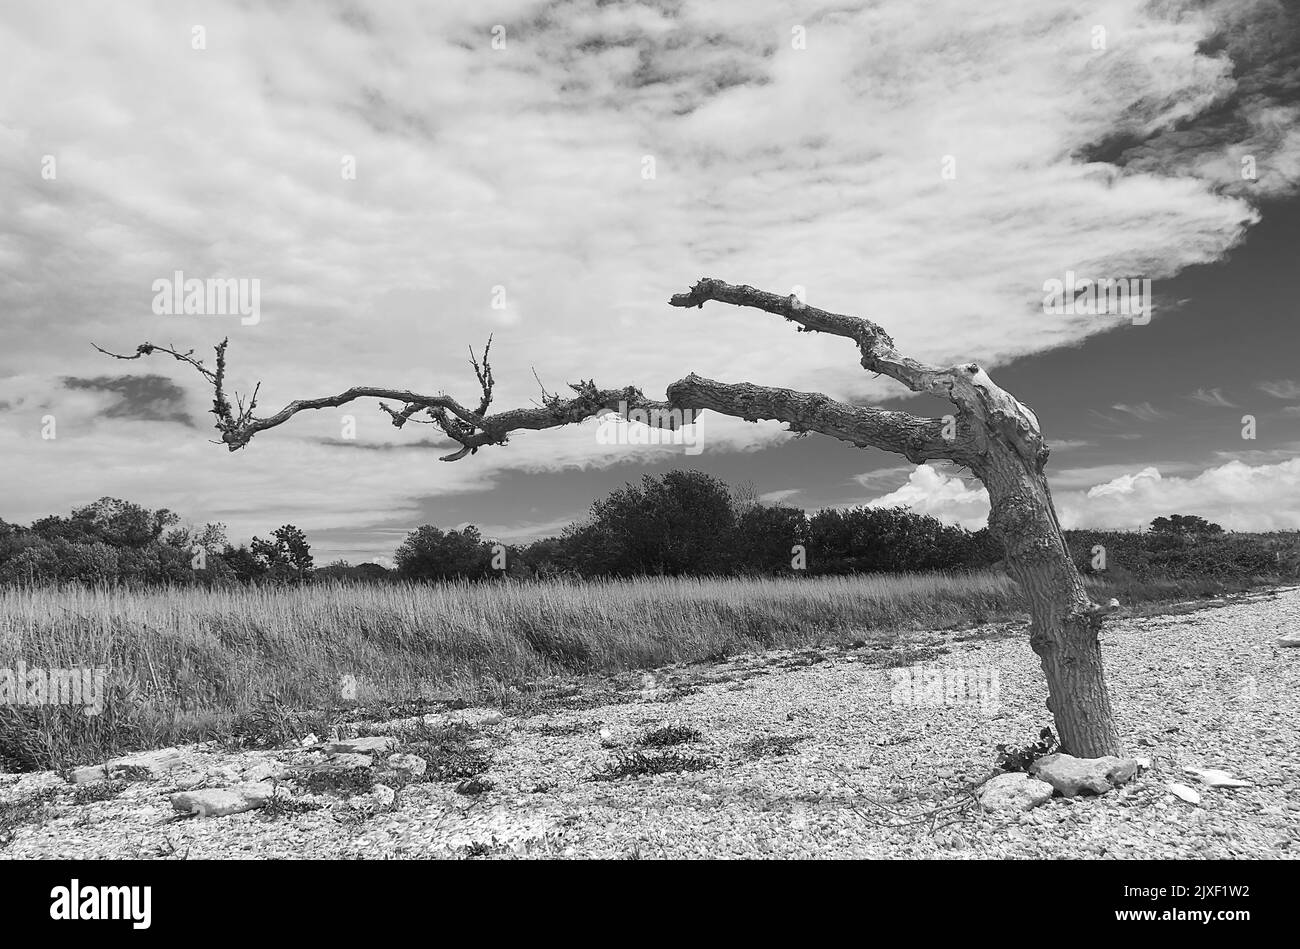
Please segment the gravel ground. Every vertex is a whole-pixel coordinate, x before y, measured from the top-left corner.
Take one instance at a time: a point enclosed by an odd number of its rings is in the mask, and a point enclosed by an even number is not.
[[[94,858],[540,856],[548,857],[1197,858],[1285,857],[1300,854],[1300,769],[1294,725],[1300,693],[1300,650],[1275,648],[1274,638],[1300,628],[1300,589],[1287,589],[1190,612],[1111,620],[1104,633],[1107,670],[1124,746],[1148,764],[1129,785],[1100,797],[1055,798],[1028,813],[982,812],[968,789],[991,773],[995,744],[1031,742],[1046,723],[1045,686],[1023,626],[990,626],[815,650],[771,652],[592,681],[572,680],[537,712],[478,728],[468,747],[490,756],[491,791],[458,794],[456,780],[419,782],[400,787],[392,808],[367,806],[370,796],[312,795],[287,780],[278,793],[318,808],[302,813],[251,812],[177,820],[169,800],[180,788],[228,786],[326,756],[319,751],[229,752],[184,748],[185,767],[160,779],[132,781],[114,798],[77,804],[76,790],[56,774],[0,775],[0,810],[51,789],[0,849],[7,858]],[[642,765],[675,752],[677,764],[702,768],[594,781],[590,778],[640,753]],[[636,738],[668,723],[699,731],[672,747],[637,747]],[[1184,767],[1224,768],[1254,786],[1232,789],[1199,785]],[[1191,805],[1167,792],[1170,781],[1196,787],[1201,803]]]

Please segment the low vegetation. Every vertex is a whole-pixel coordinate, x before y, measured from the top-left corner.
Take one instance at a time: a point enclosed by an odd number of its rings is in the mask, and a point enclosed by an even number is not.
[[[493,760],[492,754],[474,743],[477,734],[473,729],[451,728],[425,738],[411,741],[403,745],[400,752],[417,755],[426,761],[427,767],[423,777],[424,781],[457,782],[478,778],[490,768]]]
[[[609,765],[593,774],[590,781],[612,781],[641,776],[705,770],[714,766],[710,759],[674,751],[651,754],[633,751],[621,755]]]
[[[698,741],[701,737],[701,732],[693,727],[681,725],[669,725],[647,731],[637,739],[636,744],[642,747],[666,747]]]
[[[75,786],[73,794],[73,803],[79,805],[85,805],[113,799],[129,787],[129,782],[125,780],[105,780]]]
[[[353,767],[351,768],[325,768],[317,770],[304,770],[294,775],[294,780],[306,791],[313,794],[328,794],[344,797],[369,792],[375,784],[375,775],[370,767]]]
[[[805,736],[759,736],[746,742],[743,749],[747,756],[754,759],[786,755],[791,753],[799,743],[805,740]]]
[[[1015,745],[999,744],[994,747],[997,752],[996,766],[1004,772],[1028,772],[1035,761],[1056,751],[1059,745],[1056,737],[1050,728],[1044,727],[1040,732],[1038,741],[1023,745]]]
[[[902,633],[1023,619],[1024,604],[1015,583],[998,571],[892,575],[884,574],[818,577],[666,578],[357,585],[323,583],[275,587],[129,589],[78,585],[0,588],[0,668],[105,668],[103,712],[88,717],[77,707],[0,705],[0,766],[13,772],[97,762],[113,754],[198,740],[224,740],[243,745],[275,745],[325,733],[350,704],[416,702],[435,693],[502,707],[535,705],[534,683],[557,675],[608,674],[774,648],[795,649],[868,640],[890,643]],[[1211,579],[1148,579],[1130,574],[1119,585],[1098,575],[1089,579],[1096,599],[1119,596],[1126,606],[1199,595]],[[341,695],[344,680],[356,682],[355,697]]]
[[[14,835],[19,828],[42,820],[46,814],[48,807],[55,797],[57,791],[47,787],[23,797],[7,801],[0,801],[0,852],[12,841]]]

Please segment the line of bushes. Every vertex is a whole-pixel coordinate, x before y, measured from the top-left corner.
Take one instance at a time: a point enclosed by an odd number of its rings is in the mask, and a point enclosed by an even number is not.
[[[223,586],[320,580],[358,582],[641,577],[645,576],[821,576],[985,569],[999,564],[1002,552],[986,528],[972,532],[902,508],[823,509],[808,516],[801,508],[760,503],[751,490],[738,490],[702,472],[679,470],[624,486],[594,503],[585,519],[556,535],[523,546],[493,543],[472,526],[453,531],[426,524],[411,531],[394,553],[394,569],[374,563],[354,565],[341,561],[316,569],[306,535],[290,524],[247,546],[232,547],[221,524],[179,527],[177,515],[108,497],[74,510],[70,517],[50,516],[25,527],[0,522],[0,585],[69,582]],[[1195,515],[1158,517],[1146,532],[1066,531],[1066,538],[1082,572],[1123,584],[1206,582],[1208,591],[1300,579],[1300,533],[1233,534]]]

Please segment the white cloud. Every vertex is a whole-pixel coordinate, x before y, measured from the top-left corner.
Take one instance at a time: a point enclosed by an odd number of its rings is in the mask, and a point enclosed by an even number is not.
[[[1135,528],[1149,523],[1153,518],[1174,513],[1198,514],[1233,531],[1300,530],[1300,512],[1293,503],[1300,494],[1300,459],[1252,466],[1235,460],[1188,477],[1164,476],[1154,467],[1096,486],[1081,497],[1074,492],[1056,500],[1064,526]]]
[[[1135,529],[1147,525],[1153,518],[1174,513],[1197,514],[1234,531],[1300,530],[1300,513],[1293,501],[1300,493],[1300,457],[1272,464],[1249,465],[1236,460],[1187,476],[1165,476],[1154,466],[1113,476],[1084,490],[1055,490],[1054,501],[1063,527]],[[869,503],[873,506],[907,505],[914,511],[975,530],[987,523],[988,497],[986,490],[922,464],[912,472],[906,485]]]
[[[1131,495],[1141,487],[1159,483],[1161,479],[1161,475],[1157,467],[1149,466],[1134,474],[1121,475],[1103,484],[1094,486],[1087,491],[1085,496],[1089,499],[1119,497]]]
[[[970,487],[961,478],[945,474],[928,465],[919,465],[909,474],[907,484],[890,493],[869,502],[867,506],[876,507],[904,506],[919,514],[931,515],[973,530],[986,525],[989,509],[988,493],[982,486]]]
[[[1048,474],[1053,490],[1085,491],[1100,484],[1133,475],[1133,465],[1129,461],[1120,463],[1098,464],[1049,470]],[[1188,473],[1195,470],[1195,466],[1185,463],[1166,460],[1153,463],[1154,467],[1167,473]]]

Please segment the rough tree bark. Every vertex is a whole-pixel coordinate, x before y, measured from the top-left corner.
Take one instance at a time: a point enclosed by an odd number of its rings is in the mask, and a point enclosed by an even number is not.
[[[785,422],[793,432],[819,432],[862,447],[870,446],[901,454],[914,463],[944,459],[969,468],[986,486],[991,501],[990,529],[1004,547],[1008,571],[1024,591],[1031,613],[1030,646],[1039,657],[1049,688],[1049,704],[1063,749],[1082,758],[1121,753],[1104,676],[1099,634],[1103,616],[1114,608],[1092,603],[1063,538],[1044,471],[1049,454],[1035,414],[1000,387],[975,362],[939,369],[898,354],[889,335],[872,321],[813,308],[797,299],[706,278],[668,302],[675,307],[701,307],[712,301],[767,311],[796,323],[799,330],[840,335],[856,342],[864,369],[889,376],[914,391],[944,398],[957,409],[948,420],[841,403],[824,395],[743,383],[722,383],[691,374],[667,387],[667,401],[648,400],[638,388],[600,389],[590,380],[571,385],[572,398],[544,393],[541,405],[489,414],[494,385],[486,347],[481,362],[470,356],[483,395],[474,410],[443,394],[431,395],[384,387],[354,387],[334,396],[293,401],[272,416],[255,417],[257,391],[246,406],[237,396],[233,407],[225,394],[225,340],[217,346],[215,370],[186,353],[146,343],[129,357],[100,350],[120,360],[165,353],[195,368],[214,386],[216,427],[231,452],[245,446],[258,433],[282,424],[301,411],[339,406],[367,396],[402,402],[400,411],[380,403],[397,427],[416,421],[434,425],[461,448],[441,459],[452,462],[489,445],[505,444],[513,431],[546,429],[580,421],[606,410],[641,409],[664,428],[678,425],[681,413],[708,410],[753,421],[769,418]]]

